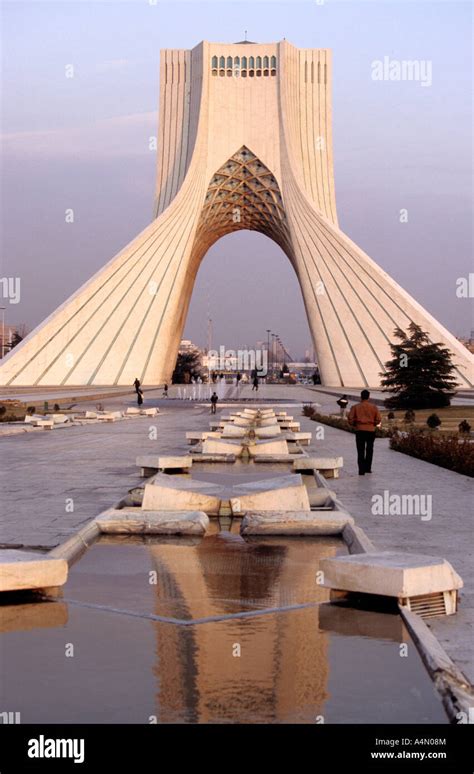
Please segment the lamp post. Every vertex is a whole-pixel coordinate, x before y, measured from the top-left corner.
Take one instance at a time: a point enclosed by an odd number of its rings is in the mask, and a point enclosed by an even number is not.
[[[279,371],[282,371],[282,369],[284,361],[284,350],[282,342],[280,337],[278,334],[277,338],[278,356],[278,367]]]
[[[1,353],[2,351],[1,357],[3,361],[4,356],[5,344],[5,311],[6,307],[2,306],[0,309],[2,312],[2,344]]]
[[[269,374],[269,366],[270,348],[270,335],[271,331],[270,329],[266,329],[267,335],[267,377]]]

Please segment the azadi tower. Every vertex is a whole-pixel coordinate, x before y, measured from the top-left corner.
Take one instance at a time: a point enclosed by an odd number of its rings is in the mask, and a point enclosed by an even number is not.
[[[323,382],[332,386],[377,386],[396,326],[406,329],[412,320],[422,326],[433,341],[442,342],[453,352],[459,386],[472,386],[474,358],[459,342],[339,229],[336,212],[331,127],[331,55],[328,49],[298,49],[286,41],[272,44],[257,44],[245,42],[232,45],[203,42],[191,50],[163,50],[161,57],[158,164],[155,217],[152,223],[38,327],[6,358],[0,370],[0,385],[130,385],[137,376],[149,386],[170,380],[196,277],[202,258],[219,238],[238,229],[258,230],[283,248],[299,280]]]

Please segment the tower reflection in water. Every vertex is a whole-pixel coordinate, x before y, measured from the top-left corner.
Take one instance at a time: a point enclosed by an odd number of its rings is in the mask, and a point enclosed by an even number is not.
[[[157,664],[155,672],[159,685],[157,700],[158,723],[184,719],[190,722],[261,722],[301,720],[321,714],[327,697],[328,661],[327,657],[328,635],[319,629],[317,603],[328,600],[328,592],[317,583],[318,559],[335,554],[342,544],[334,540],[271,539],[246,542],[236,534],[221,532],[209,536],[194,546],[166,543],[149,547],[157,575],[155,612],[160,615],[170,615],[197,622],[189,626],[160,626],[157,635]],[[223,618],[245,612],[269,611],[256,616]],[[306,603],[311,607],[283,611],[288,607]]]

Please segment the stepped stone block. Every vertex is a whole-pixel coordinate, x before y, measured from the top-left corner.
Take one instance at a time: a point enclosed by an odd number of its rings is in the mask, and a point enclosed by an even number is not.
[[[281,435],[281,428],[277,425],[269,425],[271,426],[255,427],[255,436],[259,439],[270,438],[275,437]]]
[[[242,535],[336,535],[341,534],[345,526],[349,523],[353,523],[352,517],[338,512],[320,513],[301,511],[288,512],[282,511],[261,511],[246,514],[243,518],[240,531]]]
[[[203,535],[209,524],[209,517],[202,511],[149,511],[145,512],[139,508],[129,508],[121,510],[110,509],[99,516],[96,520],[101,532],[109,534],[162,534]]]
[[[260,420],[259,421],[259,426],[261,427],[274,426],[278,426],[277,418],[273,417],[265,417]]]
[[[307,490],[303,483],[301,476],[291,474],[274,479],[270,479],[233,486],[233,496],[231,500],[232,513],[237,514],[250,511],[310,511],[310,505]]]
[[[240,443],[230,440],[226,440],[219,438],[207,438],[202,445],[202,450],[203,454],[233,454],[238,456],[242,453],[243,447]]]
[[[240,427],[233,424],[225,424],[222,430],[221,437],[224,438],[244,438],[248,430],[244,427]]]
[[[10,549],[0,551],[0,591],[9,591],[41,589],[42,588],[62,586],[67,581],[68,567],[67,562],[63,559],[53,559],[39,553]]]
[[[256,457],[262,455],[268,455],[272,454],[275,455],[288,454],[289,452],[286,440],[277,438],[275,439],[266,439],[258,440],[253,444],[249,445],[248,449],[251,457]]]
[[[316,470],[322,473],[323,476],[327,478],[338,478],[339,474],[339,470],[343,465],[343,457],[302,457],[295,460],[293,464],[293,470],[296,472],[301,471]]]
[[[206,482],[169,476],[162,474],[157,474],[151,483],[145,485],[142,506],[143,511],[179,511],[183,510],[203,511],[207,513],[218,513],[221,500],[222,487]]]
[[[462,580],[449,563],[444,558],[391,551],[381,551],[322,559],[319,566],[324,573],[324,585],[333,589],[402,598],[414,597],[432,593],[449,591],[462,588],[463,584]]]

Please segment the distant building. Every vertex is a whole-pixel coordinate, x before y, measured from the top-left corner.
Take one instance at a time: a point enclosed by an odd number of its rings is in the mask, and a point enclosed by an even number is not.
[[[0,322],[0,358],[7,354],[11,350],[14,337],[18,332],[17,326],[13,325],[2,325]]]
[[[458,339],[470,352],[474,354],[474,331],[471,331],[470,337],[468,338],[458,337]]]
[[[190,340],[183,339],[180,342],[178,350],[179,353],[182,354],[190,352],[197,352],[202,353],[201,349]]]
[[[306,375],[312,375],[316,368],[316,363],[312,362],[308,362],[302,361],[304,362],[291,362],[287,363],[290,372],[300,373]]]

